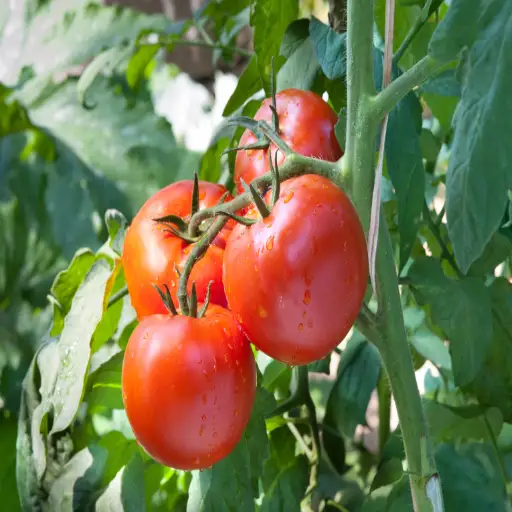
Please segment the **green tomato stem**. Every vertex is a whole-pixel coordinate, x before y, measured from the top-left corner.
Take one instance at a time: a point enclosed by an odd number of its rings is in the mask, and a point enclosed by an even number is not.
[[[345,175],[350,176],[352,183],[352,196],[366,234],[369,230],[375,169],[375,145],[378,126],[388,112],[415,86],[439,69],[439,64],[428,56],[375,96],[373,69],[373,0],[348,0],[347,11],[347,90],[348,96],[347,115],[347,149],[340,166]],[[416,511],[431,511],[432,507],[425,488],[426,478],[430,475],[424,475],[425,470],[435,473],[435,465],[427,436],[427,429],[405,329],[392,246],[385,219],[381,217],[376,260],[376,281],[378,304],[377,329],[373,328],[365,334],[379,349],[395,400],[400,421],[407,460],[414,506]],[[423,455],[421,438],[426,447],[427,461]]]
[[[400,76],[384,89],[376,96],[371,99],[371,116],[377,121],[381,121],[409,92],[422,83],[428,78],[433,76],[441,70],[445,64],[440,62],[427,54],[412,67]]]

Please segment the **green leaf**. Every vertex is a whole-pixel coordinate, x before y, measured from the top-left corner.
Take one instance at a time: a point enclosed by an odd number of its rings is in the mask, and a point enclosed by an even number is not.
[[[77,512],[90,509],[94,505],[95,496],[101,482],[106,462],[107,454],[106,450],[97,446],[92,446],[76,453],[64,467],[58,478],[53,483],[48,498],[48,508],[53,512],[67,512],[71,510]]]
[[[258,387],[255,403],[251,417],[242,439],[230,454],[211,468],[203,471],[194,471],[189,493],[187,512],[200,512],[217,510],[218,505],[222,504],[222,510],[254,510],[254,499],[258,496],[257,480],[261,473],[264,462],[269,454],[268,442],[265,425],[264,415],[272,410],[275,405],[273,397],[264,390]]]
[[[41,433],[41,421],[43,414],[33,420],[33,415],[38,413],[41,403],[41,396],[49,395],[48,383],[53,384],[57,367],[49,364],[47,359],[40,356],[46,351],[54,352],[52,344],[43,344],[38,351],[33,359],[23,382],[18,421],[18,430],[16,446],[16,479],[20,500],[23,510],[30,510],[42,502],[39,492],[39,481],[46,467],[46,456],[44,443]],[[39,359],[46,363],[43,372],[37,363]]]
[[[11,74],[17,73],[25,66],[31,66],[38,75],[82,64],[107,48],[114,46],[123,40],[134,41],[142,30],[163,31],[169,24],[168,20],[163,14],[155,15],[147,15],[134,10],[117,6],[106,7],[95,2],[81,0],[70,5],[69,0],[54,0],[47,3],[30,19],[21,20],[19,43],[16,39],[5,50],[18,57],[12,60],[8,63],[12,66]]]
[[[138,453],[139,449],[137,443],[134,439],[127,439],[120,431],[111,431],[100,438],[97,445],[108,450],[108,456],[103,477],[102,485],[105,486],[111,482],[122,468],[128,463],[135,453]]]
[[[83,110],[76,97],[76,81],[69,79],[59,85],[51,84],[43,89],[32,81],[18,94],[28,109],[33,122],[48,130],[64,144],[59,146],[58,153],[59,157],[55,164],[58,171],[52,179],[54,214],[53,218],[59,225],[58,235],[66,242],[69,236],[79,238],[67,226],[69,211],[76,211],[78,199],[90,210],[94,206],[101,216],[107,208],[117,208],[129,216],[133,215],[151,195],[170,182],[191,177],[199,156],[177,145],[168,123],[156,115],[148,94],[140,97],[130,109],[122,88],[127,86],[117,76],[109,78],[101,76],[92,85],[89,96],[99,106],[92,110]],[[65,211],[57,200],[57,196],[62,203],[63,197],[70,203]],[[69,189],[71,179],[76,190],[73,202]],[[67,244],[72,252],[76,251],[78,241]],[[93,215],[84,209],[82,217]],[[86,237],[82,234],[80,240],[82,246]],[[89,246],[94,247],[93,242],[87,242]],[[91,206],[86,200],[95,202]],[[65,149],[74,151],[74,155]]]
[[[465,440],[471,439],[478,440],[487,440],[492,439],[491,435],[497,437],[501,430],[503,423],[503,417],[499,409],[495,408],[486,409],[480,406],[452,407],[435,402],[431,400],[423,400],[423,406],[431,437],[433,441],[439,443],[444,441]]]
[[[0,83],[0,138],[14,133],[18,133],[32,128],[32,124],[25,110],[20,103],[9,98],[12,92],[13,91]]]
[[[298,14],[298,4],[297,0],[292,0],[285,2],[277,2],[273,0],[256,0],[251,17],[251,25],[254,30],[254,48],[257,60],[257,64],[263,87],[267,95],[270,95],[270,85],[271,63],[272,57],[278,57],[282,39],[289,24],[297,18]]]
[[[309,36],[309,19],[301,18],[303,19],[298,19],[289,24],[282,38],[280,50],[280,54],[288,59],[295,53]]]
[[[265,494],[262,501],[260,509],[263,512],[279,512],[284,510],[291,511],[301,511],[301,505],[308,483],[308,463],[305,455],[294,457],[294,458],[288,466],[282,468],[278,466],[279,470],[271,484],[265,490]]]
[[[281,68],[277,77],[277,92],[281,91],[285,89],[292,88],[303,90],[311,90],[320,69],[320,66],[315,56],[313,44],[311,39],[307,38],[288,59]]]
[[[142,512],[146,511],[145,500],[144,475],[144,464],[140,455],[135,453],[129,463],[119,471],[117,475],[97,501],[95,508],[96,512]]]
[[[357,424],[366,425],[365,415],[372,391],[375,389],[380,372],[381,364],[379,355],[375,347],[359,337],[354,336],[348,343],[341,358],[337,377],[328,399],[324,422],[330,425],[334,425],[338,431],[349,437],[353,437]]]
[[[463,510],[467,512],[488,511],[499,511],[506,510],[506,495],[501,474],[496,460],[496,456],[490,445],[481,443],[467,443],[458,445],[450,444],[443,444],[436,448],[436,460],[441,479],[445,509],[449,511],[456,511]]]
[[[422,107],[416,95],[411,91],[389,114],[385,147],[386,167],[396,193],[398,201],[398,222],[400,238],[400,270],[404,267],[408,260],[413,245],[416,238],[423,208],[425,191],[425,177],[420,140],[422,121]],[[383,70],[383,55],[381,51],[374,49],[374,76],[377,89],[381,90]],[[393,67],[393,77],[397,78],[401,73],[398,67]]]
[[[400,270],[404,267],[408,260],[417,234],[423,208],[425,188],[425,178],[419,134],[416,128],[421,117],[421,105],[414,94],[410,92],[389,115],[385,149],[387,170],[395,189],[398,201],[398,223],[400,235]]]
[[[436,336],[426,328],[420,328],[409,336],[409,341],[416,351],[423,357],[431,361],[435,365],[444,370],[451,371],[452,369],[452,364],[449,351],[442,340]]]
[[[228,116],[234,113],[239,108],[252,96],[262,89],[262,82],[260,77],[257,57],[253,56],[240,76],[238,80],[237,85],[226,105],[223,112],[223,116]]]
[[[143,81],[148,67],[156,55],[159,49],[158,45],[150,46],[140,46],[129,60],[126,70],[126,77],[128,85],[133,89],[138,88]]]
[[[396,458],[392,458],[387,460],[382,461],[379,465],[376,473],[371,485],[370,492],[371,493],[380,488],[390,485],[403,478],[404,474],[402,461]]]
[[[313,42],[317,59],[326,77],[332,80],[343,77],[346,72],[346,38],[345,34],[339,34],[313,16],[310,23],[309,30],[310,36]]]
[[[6,510],[16,512],[21,511],[16,482],[16,451],[17,423],[15,418],[4,416],[0,421],[0,495],[2,498],[2,507]]]
[[[419,257],[412,265],[408,274],[412,282],[412,290],[417,301],[422,305],[429,304],[433,321],[446,333],[450,342],[450,351],[456,385],[463,386],[472,381],[479,372],[491,346],[493,328],[492,323],[491,303],[489,293],[484,285],[479,279],[469,278],[458,280],[453,280],[445,276],[439,262],[431,258]]]
[[[497,232],[492,235],[492,236],[489,242],[486,246],[482,254],[471,266],[468,271],[468,275],[473,276],[484,276],[493,273],[496,267],[508,257],[512,254],[512,241],[507,237]]]
[[[455,69],[449,69],[429,79],[420,86],[420,90],[422,93],[426,92],[436,94],[442,96],[461,97],[461,85],[457,78]]]
[[[466,47],[462,67],[464,75],[461,100],[455,115],[455,131],[447,177],[446,207],[449,234],[452,242],[456,259],[462,271],[466,273],[471,265],[482,253],[489,240],[500,224],[507,201],[506,190],[512,187],[512,171],[509,164],[512,159],[512,149],[503,142],[502,134],[512,131],[512,121],[507,114],[511,101],[512,78],[506,70],[512,66],[512,3],[501,0],[495,0],[489,8],[488,3],[479,0],[454,1],[444,20],[434,35],[429,51],[434,57],[444,60],[454,59],[462,49]],[[475,121],[481,129],[474,131]]]
[[[121,388],[122,365],[124,356],[124,352],[118,352],[104,363],[92,373],[88,377],[84,400],[88,403],[89,407],[93,409],[99,406],[115,409],[123,409],[123,404]]]
[[[464,48],[472,45],[478,37],[482,29],[491,22],[493,17],[497,15],[500,7],[507,4],[506,0],[501,0],[493,1],[493,9],[485,9],[484,7],[487,2],[483,0],[454,0],[451,4],[446,15],[435,31],[430,42],[428,49],[428,53],[435,58],[447,62],[456,59]]]
[[[272,431],[270,439],[270,456],[265,462],[261,479],[264,493],[261,505],[261,510],[269,511],[294,510],[300,511],[300,504],[304,496],[308,482],[308,466],[307,461],[302,455],[296,456],[296,440],[286,425]]]
[[[79,407],[84,388],[84,383],[91,353],[90,342],[95,329],[102,317],[105,310],[105,297],[108,292],[108,287],[112,274],[112,268],[105,260],[101,259],[94,263],[75,295],[69,312],[64,321],[64,325],[58,344],[58,350],[60,365],[53,393],[50,399],[54,413],[53,425],[51,433],[63,431],[70,425]]]
[[[512,422],[512,355],[510,348],[512,341],[512,285],[503,278],[499,278],[491,285],[489,290],[491,295],[493,316],[493,336],[491,348],[484,364],[474,379],[464,390],[472,392],[478,398],[480,405],[497,407],[502,411],[505,421]]]

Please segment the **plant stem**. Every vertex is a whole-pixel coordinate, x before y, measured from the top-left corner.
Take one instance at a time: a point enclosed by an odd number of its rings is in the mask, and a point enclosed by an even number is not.
[[[347,119],[347,149],[340,166],[352,181],[352,196],[366,233],[368,234],[371,207],[375,165],[375,144],[378,125],[389,111],[416,85],[434,72],[439,64],[428,57],[392,83],[375,97],[374,92],[373,63],[373,0],[348,0],[347,69],[348,114]],[[431,473],[435,473],[435,466],[428,442],[427,431],[404,324],[397,277],[391,241],[385,220],[382,215],[380,220],[379,237],[376,258],[376,289],[379,306],[377,320],[378,333],[370,338],[379,349],[396,403],[410,475],[411,488],[415,510],[423,512],[432,510],[425,486]]]
[[[336,182],[339,187],[343,179],[336,164],[314,158],[301,156],[295,153],[288,154],[278,170],[280,182],[310,172],[314,174],[324,176]],[[247,206],[252,202],[251,195],[246,192],[235,197],[232,201],[209,208],[202,209],[193,216],[189,223],[189,236],[196,236],[199,225],[205,220],[217,216],[220,211],[227,211],[234,213]],[[270,172],[252,181],[252,184],[256,190],[263,191],[272,185],[272,173]]]
[[[426,467],[429,474],[436,473],[435,464],[427,437],[428,431],[424,416],[403,320],[403,315],[391,241],[384,218],[381,218],[379,240],[376,263],[378,295],[382,299],[379,304],[379,316],[383,338],[378,346],[388,376],[398,412],[408,467],[415,510],[420,511],[428,511],[432,509],[425,487],[427,475],[422,474]],[[426,439],[428,460],[424,462],[421,447],[421,439]]]
[[[196,262],[203,257],[211,243],[229,220],[228,216],[219,216],[212,224],[203,236],[194,246],[181,272],[177,294],[180,308],[183,315],[188,315],[190,311],[189,311],[187,287],[189,277],[193,267]]]
[[[117,292],[111,296],[108,302],[107,307],[108,308],[112,306],[127,295],[128,293],[128,289],[126,286],[122,288]]]
[[[391,393],[384,369],[381,372],[377,387],[378,398],[379,434],[379,453],[382,453],[384,446],[385,446],[390,434],[391,399]]]
[[[413,89],[424,81],[438,72],[445,65],[428,55],[419,61],[411,68],[396,79],[387,87],[380,92],[377,96],[372,99],[372,116],[381,121],[398,103],[403,98]]]

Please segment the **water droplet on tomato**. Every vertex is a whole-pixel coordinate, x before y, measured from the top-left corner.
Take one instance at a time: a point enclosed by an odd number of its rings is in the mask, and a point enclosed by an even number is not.
[[[201,417],[202,421],[206,421],[206,419],[207,419],[205,414],[204,413]]]
[[[213,432],[212,436],[213,438],[217,437],[217,432]]]
[[[202,436],[204,432],[204,427],[202,424],[201,426],[198,433],[200,437],[201,436]]]
[[[254,269],[254,270],[256,273],[259,272],[259,269],[255,264]]]
[[[312,280],[310,275],[306,272],[305,277],[304,275],[304,280],[307,287],[310,287],[312,283]]]
[[[267,240],[266,243],[266,247],[268,251],[272,250],[274,242],[274,236],[270,236]]]
[[[266,318],[268,316],[268,312],[266,310],[263,306],[259,305],[258,311],[261,318]]]
[[[308,289],[306,289],[304,295],[303,302],[305,305],[309,305],[311,302],[311,291]]]
[[[334,215],[338,215],[338,210],[334,207],[332,207],[332,211]]]
[[[234,416],[238,416],[239,414],[239,413],[238,409],[235,409],[234,412]]]
[[[304,311],[302,316],[303,318],[304,319],[305,319],[307,315],[306,311]]]
[[[288,203],[293,197],[294,195],[294,191],[289,191],[283,199],[284,203]]]
[[[298,326],[298,330],[301,331],[302,331],[304,327],[303,323],[299,323]]]

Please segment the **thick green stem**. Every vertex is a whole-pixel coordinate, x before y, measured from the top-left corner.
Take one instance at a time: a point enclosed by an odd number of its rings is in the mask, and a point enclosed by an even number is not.
[[[361,219],[366,234],[369,230],[375,167],[375,144],[379,124],[388,112],[416,85],[432,74],[439,67],[438,63],[427,57],[391,84],[380,93],[375,95],[373,68],[373,0],[348,0],[347,65],[347,88],[348,96],[347,139],[346,153],[341,163],[342,171],[352,179],[352,197]],[[376,328],[369,330],[370,339],[376,344],[381,354],[395,400],[399,417],[410,476],[412,495],[416,511],[431,511],[432,507],[426,491],[426,483],[430,475],[435,472],[435,466],[428,441],[427,430],[405,329],[392,246],[385,219],[381,218],[376,259],[376,289],[379,306]]]
[[[428,55],[419,61],[411,68],[395,80],[387,87],[380,92],[376,97],[372,98],[371,114],[377,121],[381,121],[398,103],[404,97],[415,87],[419,85],[427,79],[437,73],[445,65]]]
[[[426,480],[431,475],[424,475],[425,468],[432,475],[435,471],[435,465],[428,442],[428,433],[416,380],[411,356],[403,320],[403,316],[391,241],[384,218],[381,218],[376,265],[377,293],[380,300],[378,315],[382,332],[382,336],[377,345],[383,360],[397,408],[410,476],[412,492],[417,511],[432,510],[425,488]],[[428,460],[424,462],[421,447],[421,439],[426,439]]]

